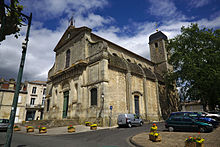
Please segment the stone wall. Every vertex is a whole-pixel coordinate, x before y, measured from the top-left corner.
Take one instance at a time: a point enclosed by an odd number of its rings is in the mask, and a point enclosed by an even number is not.
[[[27,121],[23,121],[22,124],[24,126],[34,126],[36,128],[39,126],[46,126],[47,128],[60,127],[71,125],[76,125],[80,124],[78,119],[71,119],[67,120],[39,120]],[[83,122],[82,125],[84,124]]]

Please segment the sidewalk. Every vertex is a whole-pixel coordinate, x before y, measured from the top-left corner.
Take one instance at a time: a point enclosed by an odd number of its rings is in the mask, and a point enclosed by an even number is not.
[[[52,128],[47,129],[47,133],[44,133],[40,134],[38,130],[39,129],[34,129],[34,132],[30,132],[28,133],[26,132],[26,128],[22,126],[21,127],[21,131],[16,131],[16,133],[26,133],[32,135],[57,135],[70,134],[83,132],[94,131],[96,130],[90,130],[90,127],[88,126],[80,125],[76,125],[74,126],[76,131],[72,133],[70,133],[67,131],[67,127],[69,126],[60,127]],[[106,129],[116,128],[118,126],[115,126],[111,127],[97,127],[97,130]]]
[[[199,135],[198,133],[190,132],[171,132],[166,131],[162,132],[159,132],[162,138],[162,141],[160,142],[153,142],[149,140],[149,132],[146,132],[138,134],[130,138],[130,142],[136,146],[139,147],[159,147],[184,147],[185,145],[185,139],[189,136],[193,136],[191,137],[197,136]],[[201,137],[205,139],[204,145],[206,146],[204,147],[220,147],[220,126],[211,132],[209,133],[200,133],[200,134]]]

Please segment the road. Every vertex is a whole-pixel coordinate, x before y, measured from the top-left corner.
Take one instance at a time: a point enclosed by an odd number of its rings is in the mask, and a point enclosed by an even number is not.
[[[133,146],[129,141],[130,137],[143,132],[148,131],[149,131],[151,126],[152,126],[152,123],[148,124],[144,124],[144,125],[140,127],[124,128],[118,128],[108,129],[93,131],[74,134],[59,135],[53,136],[39,136],[21,133],[14,133],[11,147],[71,147],[123,147],[129,147]],[[1,145],[2,147],[5,142],[5,132],[0,132],[0,147]],[[158,127],[158,130],[163,130],[164,128],[164,123],[157,123]]]

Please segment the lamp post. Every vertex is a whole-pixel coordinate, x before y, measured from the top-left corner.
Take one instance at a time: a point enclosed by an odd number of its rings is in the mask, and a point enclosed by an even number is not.
[[[99,118],[101,118],[101,114],[104,108],[104,93],[102,93],[101,96],[102,103],[100,112],[99,113]]]
[[[5,147],[9,147],[11,146],[11,142],[13,133],[13,129],[15,117],[17,107],[19,92],[22,78],[24,66],[25,60],[27,49],[27,45],[28,45],[30,29],[32,17],[32,13],[30,13],[30,16],[28,16],[20,12],[19,12],[13,8],[8,6],[4,4],[4,6],[12,11],[14,11],[24,17],[28,20],[28,24],[26,36],[25,40],[22,44],[22,55],[19,70],[17,78],[16,87],[15,91],[12,105],[11,110],[10,116],[8,130],[7,128],[6,140]]]
[[[104,93],[103,94],[102,92],[101,97],[104,102]]]

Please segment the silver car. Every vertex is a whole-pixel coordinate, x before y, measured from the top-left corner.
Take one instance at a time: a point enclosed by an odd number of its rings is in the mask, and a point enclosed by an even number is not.
[[[118,116],[117,123],[119,127],[124,126],[128,126],[129,128],[135,125],[136,126],[141,126],[143,125],[143,121],[138,115],[134,114],[119,114]]]
[[[0,119],[0,130],[7,131],[8,126],[9,124],[9,120],[7,119]]]

